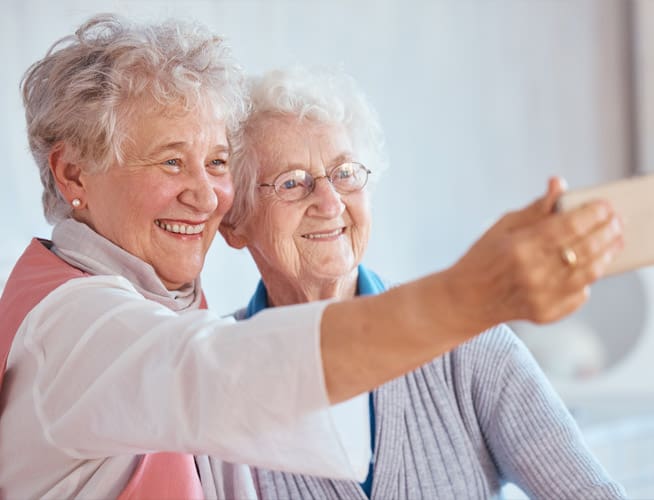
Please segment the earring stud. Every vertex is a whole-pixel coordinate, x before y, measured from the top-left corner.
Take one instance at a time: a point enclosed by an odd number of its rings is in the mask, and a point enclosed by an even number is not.
[[[81,200],[78,198],[74,198],[71,202],[72,206],[75,208],[79,208],[81,205]]]

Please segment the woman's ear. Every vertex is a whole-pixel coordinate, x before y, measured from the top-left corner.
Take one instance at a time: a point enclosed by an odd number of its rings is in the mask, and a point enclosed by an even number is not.
[[[85,190],[80,178],[82,171],[78,164],[71,163],[66,152],[66,145],[63,143],[58,143],[51,151],[48,158],[49,162],[49,166],[57,186],[64,198],[70,201],[75,199],[79,200],[85,198]]]
[[[224,222],[221,222],[219,226],[219,230],[228,245],[236,249],[241,249],[247,246],[247,241],[246,237],[242,235],[238,229],[232,225]]]

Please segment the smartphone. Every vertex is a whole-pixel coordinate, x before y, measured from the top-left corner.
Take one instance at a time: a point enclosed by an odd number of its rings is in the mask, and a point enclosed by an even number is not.
[[[609,265],[606,271],[607,275],[615,274],[654,264],[654,174],[638,176],[581,189],[576,189],[565,192],[559,199],[556,206],[557,211],[566,211],[593,200],[604,199],[609,201],[622,219],[624,227],[624,248]]]

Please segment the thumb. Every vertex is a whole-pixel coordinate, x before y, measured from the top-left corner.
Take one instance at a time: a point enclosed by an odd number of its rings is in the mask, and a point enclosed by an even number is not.
[[[557,201],[566,189],[566,183],[564,179],[559,177],[551,177],[548,181],[547,191],[543,196],[537,199],[525,207],[507,214],[504,218],[504,222],[505,228],[510,230],[519,227],[531,224],[540,220],[554,211]]]
[[[542,203],[541,208],[546,214],[554,211],[557,202],[559,198],[567,189],[567,182],[562,177],[551,177],[548,181],[548,188],[545,196],[541,199]]]

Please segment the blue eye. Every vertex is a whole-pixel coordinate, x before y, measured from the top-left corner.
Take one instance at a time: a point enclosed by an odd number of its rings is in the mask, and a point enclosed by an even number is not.
[[[219,158],[210,160],[207,166],[208,169],[213,173],[221,174],[227,172],[229,167],[227,160]]]
[[[338,192],[345,193],[355,192],[363,189],[367,181],[369,171],[361,164],[354,162],[347,162],[335,168],[330,172],[330,179]]]
[[[172,158],[174,159],[168,159],[163,162],[163,165],[167,171],[175,173],[177,173],[181,171],[181,160],[177,158]]]
[[[283,189],[292,189],[298,186],[298,182],[294,179],[290,179],[280,184],[280,188]]]

